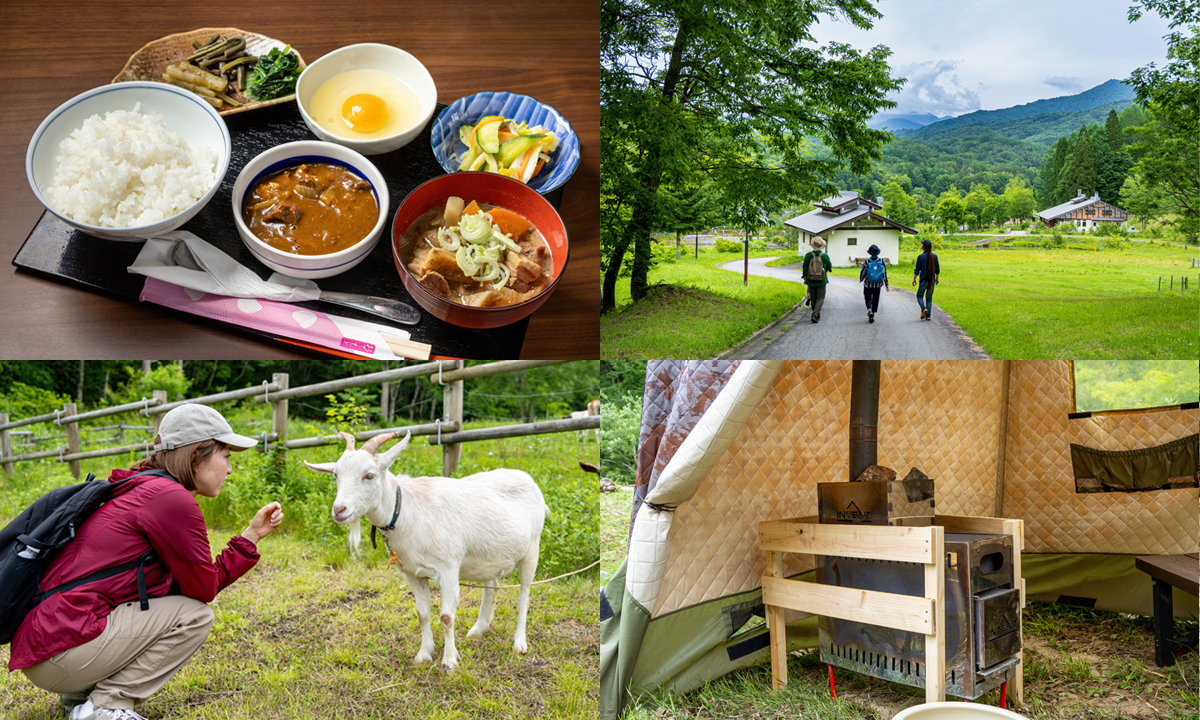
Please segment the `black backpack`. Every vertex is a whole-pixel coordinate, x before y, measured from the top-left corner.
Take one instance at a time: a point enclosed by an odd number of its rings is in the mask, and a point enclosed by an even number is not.
[[[119,485],[141,475],[154,475],[175,479],[163,470],[152,469],[117,482],[97,481],[90,472],[84,483],[58,488],[43,495],[0,531],[0,645],[9,644],[24,618],[38,603],[55,594],[136,568],[138,593],[141,609],[149,609],[144,568],[157,560],[156,553],[149,551],[138,558],[97,572],[45,591],[38,587],[43,574],[63,546],[75,539],[76,531],[91,514],[110,497],[112,490]]]

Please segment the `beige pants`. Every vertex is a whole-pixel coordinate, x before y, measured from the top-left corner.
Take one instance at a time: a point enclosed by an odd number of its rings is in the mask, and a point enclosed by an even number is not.
[[[129,709],[158,692],[187,662],[207,638],[214,621],[213,611],[201,601],[181,596],[169,596],[150,600],[148,611],[142,611],[137,601],[120,605],[108,616],[107,625],[102,634],[92,641],[68,650],[22,671],[35,686],[54,693],[90,693],[91,702],[97,707]]]

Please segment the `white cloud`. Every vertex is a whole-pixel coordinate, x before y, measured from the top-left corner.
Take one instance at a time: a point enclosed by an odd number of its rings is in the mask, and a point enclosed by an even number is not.
[[[979,90],[962,86],[955,71],[962,61],[945,59],[936,61],[906,64],[897,67],[895,74],[908,80],[900,91],[893,99],[898,103],[892,114],[917,113],[931,113],[938,116],[957,115],[981,109]]]
[[[1079,90],[1083,89],[1083,81],[1078,77],[1048,76],[1042,83],[1065,90]]]

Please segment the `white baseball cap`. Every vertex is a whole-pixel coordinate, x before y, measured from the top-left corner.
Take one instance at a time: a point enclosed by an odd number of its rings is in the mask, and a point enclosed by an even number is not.
[[[253,447],[258,443],[255,439],[234,433],[230,425],[218,411],[206,405],[190,403],[175,408],[166,413],[160,423],[158,432],[159,442],[154,445],[154,451],[175,449],[207,440],[215,440],[230,446],[234,450],[246,450]]]

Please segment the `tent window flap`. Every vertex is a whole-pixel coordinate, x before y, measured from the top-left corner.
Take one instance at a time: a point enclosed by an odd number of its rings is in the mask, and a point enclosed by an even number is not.
[[[1119,451],[1105,451],[1071,443],[1072,464],[1077,493],[1116,492],[1131,492],[1162,489],[1200,487],[1197,468],[1199,433],[1153,447]]]

